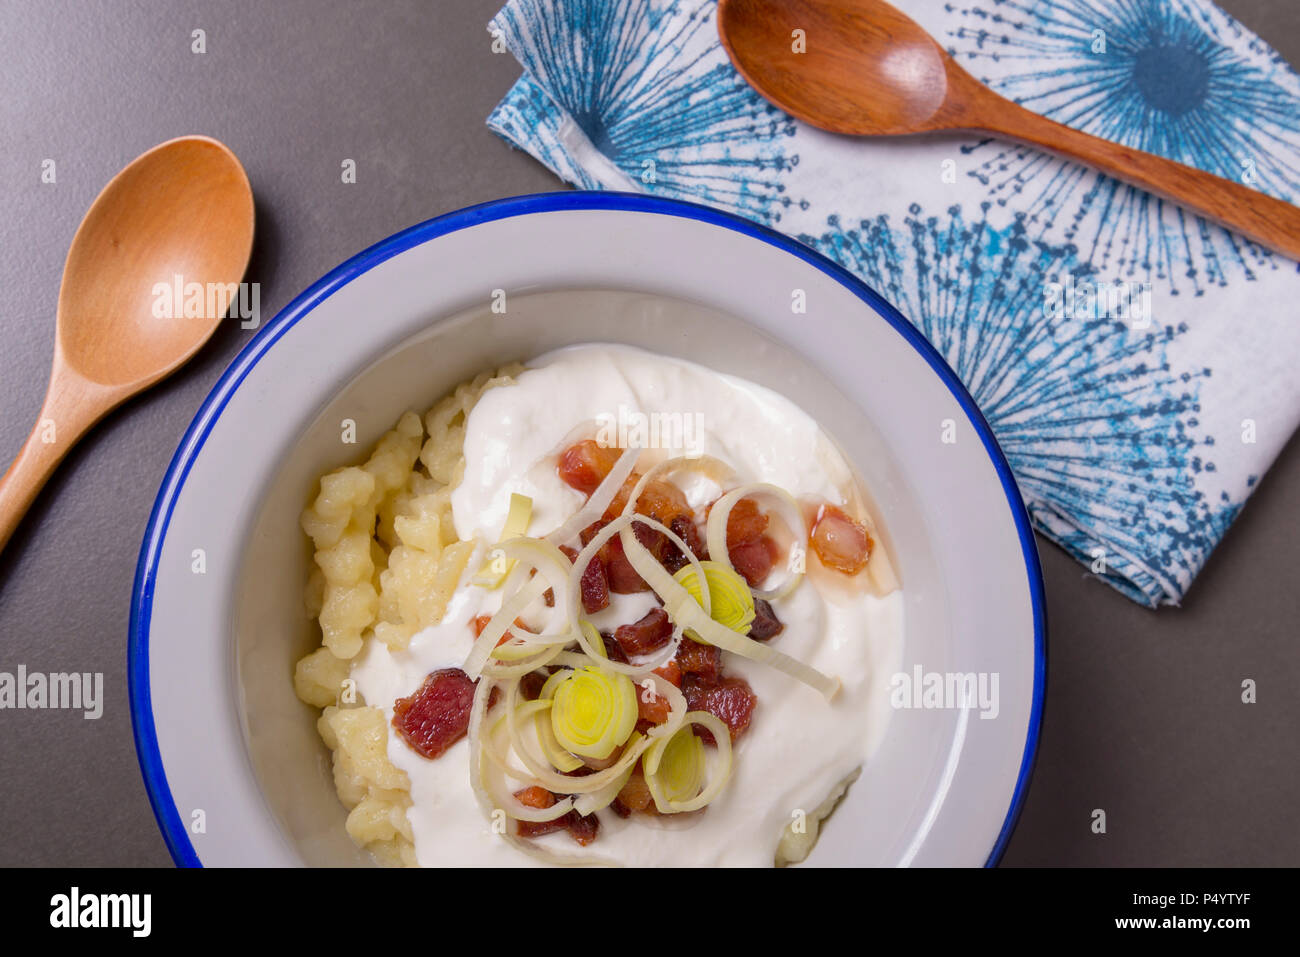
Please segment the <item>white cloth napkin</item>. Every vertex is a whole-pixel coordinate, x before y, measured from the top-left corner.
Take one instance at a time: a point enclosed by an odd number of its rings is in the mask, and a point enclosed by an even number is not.
[[[938,348],[968,387],[1000,439],[1035,525],[1124,594],[1153,606],[1178,601],[1300,419],[1300,277],[1295,264],[1151,196],[1066,161],[1006,142],[962,134],[893,139],[836,137],[796,122],[752,91],[735,72],[717,40],[714,0],[510,0],[489,26],[525,71],[487,121],[492,129],[578,187],[640,190],[718,206],[790,233],[850,269],[896,305]],[[894,0],[967,69],[1002,94],[1061,122],[1239,180],[1288,201],[1300,200],[1300,80],[1267,46],[1206,0]]]

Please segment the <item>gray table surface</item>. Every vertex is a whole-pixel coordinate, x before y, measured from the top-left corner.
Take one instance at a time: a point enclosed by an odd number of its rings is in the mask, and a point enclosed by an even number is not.
[[[258,204],[257,243],[248,280],[259,282],[266,318],[335,264],[398,229],[458,207],[502,196],[561,188],[550,173],[488,132],[483,120],[520,72],[512,56],[492,54],[484,28],[499,0],[227,0],[223,2],[0,1],[0,460],[16,455],[41,405],[52,349],[57,292],[66,249],[83,213],[104,183],[143,149],[182,133],[205,132],[230,144],[248,170]],[[1300,538],[1293,529],[1300,502],[1300,442],[1291,440],[1179,609],[1143,610],[1094,579],[1056,547],[1040,539],[1050,615],[1049,691],[1037,766],[1006,865],[1294,865],[1300,863],[1299,658],[1295,642],[1300,609]],[[129,600],[138,548],[155,494],[176,444],[210,387],[250,334],[227,322],[190,366],[111,415],[72,452],[0,558],[0,671],[103,671],[106,708],[97,722],[69,712],[0,711],[0,865],[167,865],[171,861],[155,824],[137,766],[127,702],[125,653]],[[1293,63],[1300,62],[1300,15],[1295,0],[1224,0],[1223,5]],[[357,160],[357,184],[340,184],[342,159]],[[1239,701],[1244,678],[1258,681],[1258,704]],[[40,183],[41,162],[56,160],[57,183]],[[206,30],[207,54],[192,54],[190,33]],[[1089,828],[1095,807],[1107,811],[1107,834]]]

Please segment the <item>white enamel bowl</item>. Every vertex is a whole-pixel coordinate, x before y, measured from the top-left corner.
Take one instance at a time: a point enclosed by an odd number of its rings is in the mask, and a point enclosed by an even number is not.
[[[173,458],[155,505],[137,568],[129,649],[133,722],[142,771],[161,828],[177,863],[192,865],[340,865],[366,862],[349,841],[312,710],[297,701],[291,688],[292,663],[316,641],[301,598],[311,556],[296,519],[320,473],[355,459],[409,408],[424,409],[452,385],[482,370],[575,342],[620,342],[684,358],[767,385],[801,405],[839,441],[870,489],[904,582],[905,632],[901,672],[997,675],[997,716],[984,719],[979,707],[893,709],[881,745],[825,831],[808,865],[980,865],[996,861],[1012,828],[1032,767],[1044,692],[1045,642],[1041,578],[1033,538],[1012,476],[983,419],[948,367],[900,315],[847,273],[787,237],[702,207],[632,195],[566,192],[499,201],[434,219],[376,245],[323,278],[262,328],[209,395]],[[339,442],[344,418],[356,422],[357,445]],[[506,312],[492,311],[495,290],[505,290]],[[799,289],[807,312],[794,312]]]

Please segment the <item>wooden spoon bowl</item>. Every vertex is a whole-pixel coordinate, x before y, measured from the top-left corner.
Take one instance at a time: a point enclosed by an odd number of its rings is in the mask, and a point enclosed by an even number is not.
[[[854,135],[898,135],[957,129],[992,133],[1066,156],[1184,207],[1287,257],[1300,260],[1300,209],[1242,184],[1064,126],[998,95],[963,69],[914,21],[883,0],[720,0],[717,16],[720,39],[737,70],[765,99],[806,123],[833,132]]]
[[[721,0],[717,16],[721,41],[739,72],[759,93],[796,118],[825,130],[853,135],[899,135],[949,128],[953,125],[943,109],[948,97],[948,64],[961,70],[920,26],[892,6],[868,2],[814,2],[808,0]],[[798,51],[794,30],[803,30],[803,51]]]
[[[160,287],[197,283],[205,289],[220,283],[229,298],[244,274],[251,252],[254,227],[253,197],[245,172],[234,154],[220,142],[200,135],[170,140],[142,154],[110,181],[91,206],[76,233],[66,260],[58,303],[55,349],[49,389],[35,429],[0,483],[0,549],[5,543],[57,464],[85,431],[113,407],[177,369],[209,339],[225,315],[204,314],[186,317],[182,302],[162,293]]]

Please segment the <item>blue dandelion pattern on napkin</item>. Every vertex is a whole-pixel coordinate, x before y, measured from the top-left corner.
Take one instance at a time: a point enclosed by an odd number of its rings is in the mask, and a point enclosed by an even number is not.
[[[1054,315],[1044,308],[1044,285],[1059,281],[1147,283],[1159,301],[1294,274],[1296,265],[1134,188],[1030,148],[971,137],[919,148],[890,171],[888,157],[846,154],[843,165],[903,178],[932,157],[953,153],[961,182],[947,203],[927,181],[903,207],[888,209],[857,188],[824,189],[841,153],[857,144],[801,126],[753,92],[733,70],[717,40],[713,0],[512,0],[491,23],[525,71],[488,120],[491,128],[578,186],[646,191],[717,206],[784,230],[853,271],[895,304],[944,355],[980,405],[1008,456],[1036,526],[1119,590],[1145,603],[1177,602],[1242,505],[1267,461],[1237,456],[1220,472],[1219,445],[1202,415],[1203,391],[1214,381],[1214,363],[1200,359],[1188,321],[1160,308],[1143,324],[1101,315]],[[1001,93],[1061,122],[1247,182],[1282,199],[1300,194],[1300,83],[1270,51],[1210,4],[1193,0],[1050,0],[956,4],[919,0],[906,8],[968,69]]]
[[[790,148],[797,127],[792,119],[754,93],[720,53],[711,4],[666,3],[655,1],[551,3],[544,1],[507,5],[492,23],[503,32],[527,73],[492,114],[489,125],[512,142],[530,150],[567,180],[584,188],[639,189],[734,210],[770,225],[778,225],[784,209],[797,201],[788,196],[783,178],[799,161]],[[610,170],[591,170],[573,162],[575,134],[613,164]]]
[[[954,25],[940,40],[958,62],[1001,94],[1066,125],[1232,179],[1241,179],[1278,198],[1293,202],[1300,193],[1300,95],[1294,75],[1272,53],[1214,6],[1182,0],[1048,0],[1039,2],[950,7]],[[994,201],[1025,209],[1031,221],[1054,227],[1099,269],[1159,283],[1172,294],[1197,293],[1207,284],[1226,285],[1230,279],[1254,278],[1255,270],[1289,268],[1271,254],[1138,189],[1031,149],[989,139],[965,149],[981,161],[973,173]]]
[[[1135,336],[1125,323],[1105,318],[1081,320],[1045,317],[1041,307],[1043,283],[1060,267],[1078,268],[1072,248],[1032,241],[1023,216],[1001,231],[988,224],[986,203],[978,220],[968,223],[956,206],[940,217],[924,217],[916,205],[902,232],[883,222],[860,222],[848,229],[832,216],[828,232],[798,238],[853,270],[900,308],[939,350],[970,391],[999,439],[1037,526],[1061,540],[1076,526],[1107,529],[1108,570],[1121,588],[1162,589],[1170,586],[1166,568],[1192,569],[1219,536],[1215,531],[1230,503],[1211,503],[1193,486],[1194,469],[1215,467],[1208,459],[1214,439],[1198,433],[1197,385],[1211,370],[1175,372],[1164,348],[1186,328],[1163,327]],[[1095,537],[1061,541],[1091,566],[1101,555]],[[1152,572],[1125,557],[1152,549],[1157,534],[1163,547]]]

